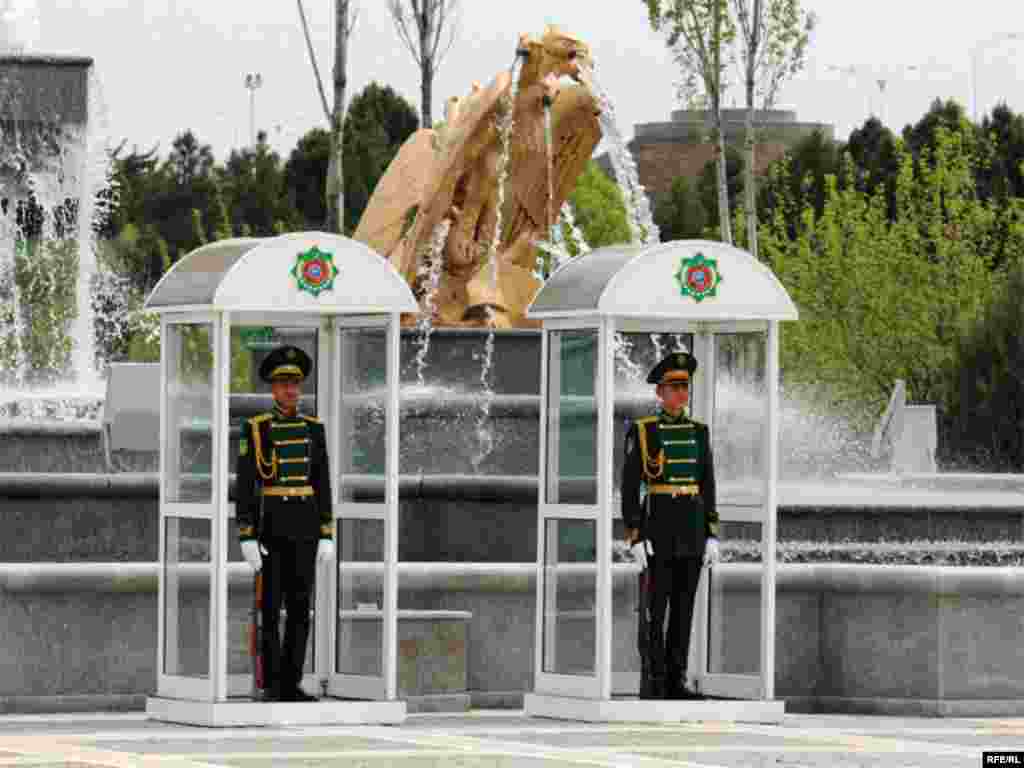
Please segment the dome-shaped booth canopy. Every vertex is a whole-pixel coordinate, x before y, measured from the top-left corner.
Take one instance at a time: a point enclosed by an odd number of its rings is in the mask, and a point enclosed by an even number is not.
[[[267,238],[233,238],[205,245],[187,254],[164,275],[147,300],[146,307],[157,312],[213,310],[334,314],[418,313],[418,305],[407,283],[388,261],[363,243],[335,234],[311,232],[289,234]]]
[[[551,275],[528,309],[528,317],[535,319],[592,316],[683,320],[688,321],[781,321],[798,319],[797,309],[784,288],[770,269],[739,248],[713,241],[687,240],[644,246],[607,246],[568,262]]]

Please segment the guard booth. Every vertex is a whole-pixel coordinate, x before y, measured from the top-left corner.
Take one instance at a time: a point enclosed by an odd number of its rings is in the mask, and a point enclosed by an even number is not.
[[[528,715],[592,721],[675,721],[693,719],[779,721],[785,706],[774,698],[775,583],[779,322],[798,319],[796,307],[770,269],[742,250],[713,241],[679,241],[642,247],[610,246],[566,263],[548,279],[527,312],[543,324],[534,689],[524,701]],[[637,650],[638,567],[623,543],[620,488],[625,432],[633,418],[656,413],[657,399],[645,376],[662,355],[679,348],[693,352],[699,364],[691,386],[690,415],[709,425],[712,436],[723,559],[741,559],[704,569],[695,606],[687,671],[693,687],[708,700],[639,700],[640,662]]]
[[[331,234],[301,233],[269,238],[230,239],[203,246],[178,261],[153,290],[145,306],[159,314],[161,341],[160,384],[159,603],[157,692],[146,704],[152,719],[211,726],[293,723],[397,723],[405,718],[405,703],[397,700],[396,672],[399,314],[419,311],[407,283],[383,258],[362,243]],[[232,492],[242,422],[273,406],[268,386],[256,374],[269,350],[284,343],[300,346],[315,364],[304,386],[300,412],[319,417],[326,424],[334,500],[336,564],[317,566],[317,587],[303,683],[304,690],[325,697],[316,703],[255,702],[250,636],[254,597],[254,573],[241,557]]]

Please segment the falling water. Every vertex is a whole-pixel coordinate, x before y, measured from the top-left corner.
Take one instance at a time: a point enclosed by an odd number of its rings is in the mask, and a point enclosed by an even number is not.
[[[591,249],[583,233],[576,223],[575,218],[574,211],[569,201],[566,201],[561,208],[561,222],[563,227],[569,234],[569,239],[572,243],[576,251],[577,255],[584,255],[590,252]]]
[[[514,127],[514,110],[518,94],[520,73],[525,56],[518,52],[510,70],[510,87],[500,101],[495,120],[500,143],[500,151],[497,163],[497,194],[494,233],[488,248],[487,258],[491,269],[492,288],[496,290],[498,278],[498,250],[500,246],[503,223],[503,213],[509,164],[511,155],[511,139]]]
[[[664,350],[661,343],[660,333],[651,333],[650,337],[654,351],[655,361],[660,361],[664,356]]]
[[[644,372],[642,366],[632,359],[633,343],[627,336],[617,332],[614,337],[614,348],[616,364],[616,372],[630,382],[640,382],[644,380]]]
[[[490,330],[485,341],[480,379],[481,385],[481,394],[479,402],[479,409],[476,427],[476,434],[479,448],[477,454],[473,457],[472,462],[475,473],[479,474],[482,463],[492,452],[494,447],[494,439],[493,426],[490,420],[491,408],[495,394],[492,385],[493,358],[495,345],[495,339],[493,309],[488,306],[487,311]]]
[[[581,72],[581,78],[600,105],[599,120],[604,138],[609,142],[609,155],[616,180],[623,193],[626,202],[633,242],[647,244],[660,242],[660,232],[653,219],[649,200],[643,187],[640,183],[636,164],[625,140],[620,132],[611,99],[596,77],[594,70],[583,68]]]
[[[422,302],[422,310],[417,325],[419,348],[415,359],[418,383],[421,387],[425,386],[425,376],[426,360],[430,344],[430,339],[433,328],[433,317],[435,310],[435,301],[443,265],[442,253],[451,227],[451,220],[447,218],[439,223],[432,234],[427,250],[426,258],[422,260],[417,276],[425,287]]]
[[[540,252],[534,274],[543,281],[563,264],[575,255],[580,256],[589,253],[591,249],[584,235],[576,223],[573,210],[569,201],[565,201],[561,207],[559,221],[551,228],[549,240],[539,240],[534,243]],[[549,261],[545,264],[545,254]]]
[[[92,298],[97,282],[109,281],[100,271],[97,259],[98,237],[110,213],[112,165],[107,145],[108,123],[98,77],[91,66],[85,76],[85,125],[64,124],[50,117],[31,114],[21,83],[14,79],[2,83],[3,110],[14,118],[0,149],[0,162],[13,186],[13,204],[33,202],[43,215],[38,232],[19,228],[13,208],[0,217],[0,281],[5,285],[4,306],[0,318],[7,331],[0,347],[9,366],[4,377],[11,387],[0,393],[0,410],[8,416],[74,418],[86,413],[95,414],[105,386],[96,364],[96,315]],[[31,278],[33,294],[54,300],[34,298],[30,307],[14,277],[16,256],[33,254],[54,259],[64,245],[79,267],[74,280],[74,306],[58,304],[58,270],[36,269],[21,276],[22,282]],[[52,357],[35,361],[25,346],[28,315],[56,333],[55,341],[65,335],[71,343],[70,358],[62,363],[59,345],[52,345]],[[105,292],[103,326],[124,331],[124,288]],[[0,36],[10,35],[10,24],[3,20]],[[53,375],[66,374],[64,382],[54,382]],[[64,326],[68,310],[74,319]],[[12,46],[20,50],[31,46]]]
[[[73,367],[76,382],[82,390],[101,394],[103,389],[102,377],[96,367],[95,320],[92,302],[93,279],[99,276],[99,266],[96,258],[99,234],[111,212],[106,202],[110,196],[102,194],[111,187],[113,167],[106,144],[106,113],[101,107],[99,80],[90,68],[88,89],[89,95],[89,113],[84,140],[85,153],[81,177],[78,182],[80,206],[77,230],[77,249],[79,256],[79,269],[76,292],[79,309],[73,327],[74,348]]]
[[[518,95],[520,75],[526,52],[518,51],[510,69],[510,87],[502,98],[496,116],[496,125],[500,142],[500,151],[497,163],[497,194],[494,231],[487,254],[491,270],[491,287],[496,295],[498,280],[498,257],[503,225],[503,212],[511,151],[511,142],[514,126],[514,111]],[[494,393],[491,383],[495,337],[495,317],[493,307],[487,306],[485,310],[489,330],[485,343],[480,379],[482,388],[476,428],[479,450],[473,461],[474,471],[478,472],[483,462],[494,448],[493,429],[490,423],[490,414]]]
[[[546,213],[546,230],[551,231],[556,224],[553,215],[554,192],[553,171],[553,145],[551,105],[545,96],[544,105],[544,116],[546,159],[547,190]]]

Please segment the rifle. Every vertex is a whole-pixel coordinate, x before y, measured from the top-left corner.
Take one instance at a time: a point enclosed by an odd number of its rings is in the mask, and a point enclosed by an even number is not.
[[[254,701],[261,701],[261,690],[266,688],[262,636],[263,568],[254,573],[254,599],[250,616],[249,639],[249,650],[253,663],[253,682],[252,697]],[[264,499],[262,491],[262,482],[257,481],[257,491],[259,495],[260,513],[257,528],[262,530],[264,510]],[[257,534],[257,542],[262,538]]]
[[[254,574],[254,600],[251,612],[249,632],[249,650],[253,663],[253,685],[252,698],[256,701],[260,700],[260,691],[265,687],[262,640],[262,604],[263,578],[262,569]]]
[[[638,576],[638,611],[637,634],[637,647],[641,662],[640,698],[657,698],[656,693],[653,688],[652,673],[650,618],[650,607],[653,591],[653,575],[649,563]],[[649,517],[650,508],[649,503],[649,497],[645,496],[643,502],[645,509],[645,519]]]
[[[638,576],[638,611],[637,634],[637,647],[641,662],[640,698],[653,698],[651,675],[652,667],[650,656],[650,600],[653,584],[652,574],[648,565]]]

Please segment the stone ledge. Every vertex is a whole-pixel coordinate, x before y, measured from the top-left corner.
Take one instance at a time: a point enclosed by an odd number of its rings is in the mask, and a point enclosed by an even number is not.
[[[17,695],[0,697],[0,714],[76,713],[81,712],[128,712],[145,710],[147,694],[114,694],[71,694],[44,696],[27,696]]]
[[[927,594],[962,597],[985,595],[1024,596],[1024,568],[1007,567],[870,565],[826,563],[822,564],[779,564],[776,571],[776,590],[791,592],[825,591],[838,593]],[[118,593],[151,593],[157,590],[158,562],[144,563],[0,563],[0,591],[14,593],[64,593],[87,592]],[[536,575],[536,565],[531,563],[400,563],[398,567],[402,590],[513,593],[532,591]],[[739,591],[757,591],[761,589],[761,565],[725,563],[715,567],[727,589]],[[229,587],[241,589],[251,587],[251,571],[246,563],[232,562],[228,570]],[[198,588],[205,582],[206,566],[181,568],[181,585],[186,588]],[[614,581],[623,583],[634,577],[639,570],[631,564],[618,564],[612,568]],[[445,612],[444,618],[461,619],[463,612]]]
[[[456,693],[454,694],[441,694],[419,695],[410,696],[405,699],[408,713],[463,712],[467,711],[473,706],[470,693]]]
[[[524,706],[525,691],[493,691],[469,690],[472,709],[501,709],[522,710]]]
[[[946,700],[869,697],[789,696],[779,696],[785,701],[787,713],[879,715],[926,717],[1024,717],[1024,699],[950,699]]]

